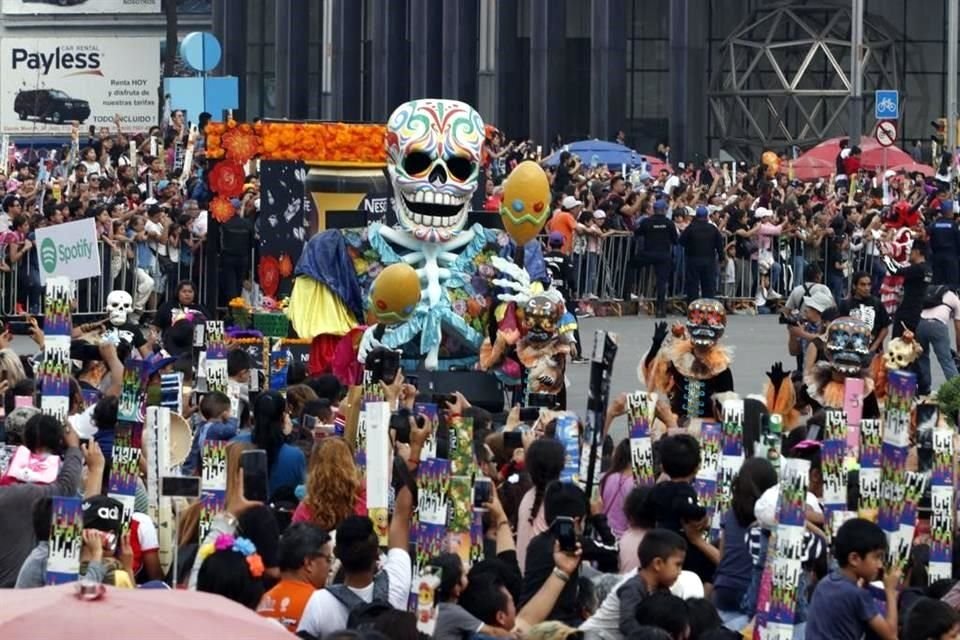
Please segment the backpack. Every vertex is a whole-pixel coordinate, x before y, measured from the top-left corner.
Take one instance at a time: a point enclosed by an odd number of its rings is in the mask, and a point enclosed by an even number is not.
[[[389,576],[384,570],[374,577],[374,587],[372,601],[368,603],[364,601],[359,597],[344,584],[338,584],[326,587],[327,591],[348,609],[347,629],[360,631],[372,630],[378,618],[385,613],[392,611],[393,607],[389,603]]]
[[[943,296],[951,289],[945,285],[928,285],[923,303],[923,309],[929,309],[934,308],[943,304]]]

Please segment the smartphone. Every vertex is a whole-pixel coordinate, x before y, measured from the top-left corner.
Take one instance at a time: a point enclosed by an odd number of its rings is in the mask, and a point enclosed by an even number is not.
[[[404,382],[411,385],[415,388],[419,388],[419,380],[418,376],[410,375],[406,375]]]
[[[534,407],[522,407],[519,411],[519,417],[522,422],[529,423],[533,423],[539,418],[540,412],[540,407],[532,406]]]
[[[574,520],[567,516],[559,516],[554,519],[551,529],[558,542],[561,551],[574,553],[576,551],[577,539]]]
[[[6,330],[10,332],[12,335],[29,336],[31,332],[31,328],[29,322],[19,321],[10,321],[6,323]]]
[[[447,408],[447,403],[456,403],[456,396],[452,394],[438,394],[434,393],[436,394],[432,394],[430,402],[437,405],[441,410]]]
[[[557,399],[555,394],[533,393],[528,394],[527,404],[531,407],[542,407],[550,409],[554,409],[557,405]]]
[[[491,480],[486,477],[477,477],[474,483],[473,492],[474,497],[473,504],[474,509],[480,511],[485,511],[488,509],[485,505],[491,501],[492,497],[493,486]]]
[[[393,382],[400,368],[400,353],[384,348],[375,348],[367,357],[365,364],[365,369],[371,372],[371,382],[377,382],[384,381],[388,383]]]
[[[336,425],[317,424],[312,430],[313,436],[315,441],[321,440],[328,437],[332,437],[336,435]]]
[[[198,476],[163,476],[161,479],[161,496],[168,497],[200,498],[200,482],[201,478]]]
[[[503,438],[504,448],[507,452],[511,452],[523,446],[522,439],[522,431],[505,431],[503,434]]]
[[[267,453],[264,449],[246,450],[241,455],[241,468],[243,472],[244,496],[247,500],[263,502],[268,500],[267,477]]]

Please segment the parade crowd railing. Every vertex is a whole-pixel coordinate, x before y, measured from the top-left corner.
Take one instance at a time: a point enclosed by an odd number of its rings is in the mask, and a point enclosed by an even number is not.
[[[198,300],[206,300],[208,287],[206,268],[207,254],[202,247],[187,260],[182,250],[178,260],[167,262],[163,269],[159,265],[153,270],[140,269],[136,264],[136,257],[127,257],[125,248],[121,247],[118,252],[102,241],[98,243],[101,262],[101,276],[76,281],[76,306],[73,312],[75,316],[102,317],[106,314],[106,301],[110,292],[116,290],[126,291],[134,300],[134,306],[141,315],[155,313],[158,300],[171,298],[176,295],[176,285],[182,280],[191,280],[197,288]],[[0,271],[0,316],[11,316],[42,313],[43,290],[36,260],[32,255],[35,249],[18,262],[12,264],[9,271]]]
[[[726,301],[730,312],[755,313],[758,284],[768,287],[784,301],[793,288],[803,283],[805,268],[812,263],[818,264],[824,274],[823,281],[833,292],[837,301],[850,295],[853,274],[862,271],[871,274],[875,294],[879,289],[885,269],[876,241],[856,236],[838,253],[835,248],[831,253],[832,242],[812,244],[799,237],[772,238],[771,249],[764,255],[755,250],[749,257],[727,257],[733,263],[717,262],[715,296]],[[636,301],[644,305],[651,305],[656,297],[656,284],[653,268],[642,264],[643,254],[631,232],[613,232],[592,242],[577,242],[571,256],[574,270],[573,299],[582,303]],[[675,308],[686,300],[687,271],[684,247],[674,246],[666,300]],[[637,269],[635,277],[629,272]]]

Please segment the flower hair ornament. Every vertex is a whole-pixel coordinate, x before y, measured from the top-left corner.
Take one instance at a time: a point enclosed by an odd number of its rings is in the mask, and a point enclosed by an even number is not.
[[[198,556],[201,562],[214,553],[220,551],[232,551],[237,552],[244,556],[250,572],[253,577],[258,578],[264,574],[264,567],[261,556],[257,552],[254,543],[245,537],[235,537],[229,534],[220,534],[212,543],[208,542],[200,547],[198,551]]]

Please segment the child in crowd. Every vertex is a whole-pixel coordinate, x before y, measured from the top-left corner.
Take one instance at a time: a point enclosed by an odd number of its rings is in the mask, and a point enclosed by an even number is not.
[[[657,515],[657,527],[677,532],[685,537],[688,547],[683,569],[696,573],[704,584],[712,583],[719,552],[700,535],[699,531],[708,526],[705,509],[699,505],[693,482],[701,462],[699,442],[690,435],[682,434],[663,438],[659,444],[659,448],[662,470],[669,480],[655,485],[651,497],[653,507]]]
[[[806,640],[858,640],[869,630],[882,640],[896,640],[898,614],[897,587],[901,574],[900,568],[886,569],[883,578],[887,612],[883,615],[868,590],[861,586],[877,579],[881,571],[887,546],[885,534],[879,526],[867,520],[857,518],[844,523],[837,532],[834,541],[834,553],[839,567],[818,584],[808,610],[806,633]]]
[[[652,507],[651,494],[653,490],[649,487],[634,487],[623,502],[623,510],[629,525],[620,537],[619,542],[619,569],[622,574],[639,568],[639,558],[636,552],[646,533],[656,527],[656,514]]]
[[[652,529],[644,535],[637,551],[640,568],[630,572],[614,587],[603,601],[598,611],[579,628],[592,638],[592,633],[615,640],[632,637],[641,625],[636,619],[636,606],[651,593],[670,589],[680,576],[687,551],[687,544],[679,534],[663,529]]]
[[[41,415],[36,415],[27,421],[24,430],[24,446],[17,447],[8,467],[0,478],[0,486],[17,483],[50,484],[57,479],[61,463],[59,453],[62,447],[63,427],[57,420]]]
[[[210,392],[203,396],[200,405],[200,410],[204,421],[197,427],[195,431],[190,453],[183,467],[183,473],[190,475],[196,475],[200,473],[200,467],[203,445],[207,441],[228,441],[237,435],[239,427],[239,420],[231,415],[231,405],[229,397],[221,392]]]

